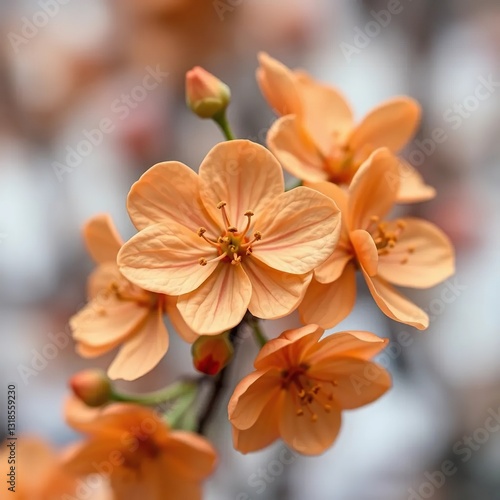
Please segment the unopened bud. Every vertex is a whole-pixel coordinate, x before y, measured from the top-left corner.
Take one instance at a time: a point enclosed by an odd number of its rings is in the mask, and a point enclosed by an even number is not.
[[[72,390],[75,395],[88,406],[93,407],[98,407],[110,401],[112,393],[112,388],[111,383],[105,373],[100,370],[94,369],[90,369],[79,372],[72,377],[69,383]]]
[[[197,66],[186,73],[186,102],[190,109],[197,115],[202,118],[212,118],[226,109],[230,101],[231,96],[229,87],[216,77],[199,66]]]
[[[195,341],[192,347],[193,364],[196,369],[201,372],[210,375],[216,375],[230,362],[233,356],[234,350],[233,346],[229,338],[228,331],[219,335],[214,336],[210,335],[202,335]]]

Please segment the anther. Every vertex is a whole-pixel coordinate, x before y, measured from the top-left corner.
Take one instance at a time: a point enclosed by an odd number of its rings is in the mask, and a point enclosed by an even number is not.
[[[222,201],[217,204],[217,209],[221,209],[227,205],[228,204],[224,201]]]
[[[200,227],[197,232],[197,235],[201,237],[205,232],[206,234],[207,229],[203,227]]]
[[[299,416],[303,416],[304,414],[303,410],[300,407],[298,410],[297,408],[296,415]]]
[[[199,264],[202,266],[206,266],[207,264],[207,260],[204,258],[200,258],[199,260]]]
[[[262,239],[262,235],[260,231],[256,231],[254,234],[255,241],[260,241]]]
[[[254,212],[250,210],[248,210],[243,214],[247,217],[251,217],[254,216]]]
[[[403,258],[400,262],[400,264],[405,265],[403,264],[407,264],[409,259],[407,258],[409,257],[407,257]]]
[[[237,233],[238,231],[238,229],[234,226],[229,226],[227,229],[227,231],[233,233]]]

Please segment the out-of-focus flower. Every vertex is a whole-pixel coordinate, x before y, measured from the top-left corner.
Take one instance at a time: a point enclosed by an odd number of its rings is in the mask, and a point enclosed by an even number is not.
[[[77,478],[66,471],[62,468],[59,456],[52,447],[40,438],[29,436],[21,436],[17,441],[7,441],[2,444],[0,456],[0,470],[2,478],[2,487],[6,492],[4,497],[19,500],[59,500],[63,498],[72,498],[78,486]],[[94,497],[89,490],[89,500],[97,500],[97,493]],[[12,488],[9,492],[8,488]]]
[[[216,336],[201,335],[194,343],[192,347],[193,363],[196,369],[201,372],[210,375],[217,375],[231,360],[234,353],[234,349],[229,337],[229,333],[225,332]]]
[[[66,414],[68,422],[77,430],[86,434],[88,439],[76,446],[66,460],[65,466],[68,471],[82,477],[97,473],[107,477],[118,500],[134,500],[141,498],[152,500],[162,500],[166,498],[173,500],[202,499],[201,482],[213,472],[216,462],[216,453],[211,444],[202,437],[190,432],[171,430],[158,416],[154,411],[139,406],[118,404],[95,412],[95,418],[82,418],[78,415]]]
[[[244,140],[234,140],[216,145],[203,160],[197,176],[190,168],[178,162],[159,163],[148,170],[132,188],[128,198],[128,211],[139,233],[123,246],[118,256],[119,269],[131,282],[152,292],[178,295],[177,307],[187,324],[198,334],[217,334],[230,329],[241,321],[248,308],[256,317],[270,319],[284,317],[298,306],[311,279],[311,271],[332,254],[340,232],[340,213],[331,199],[314,190],[302,187],[284,193],[283,170],[271,153],[260,145]]]
[[[259,56],[260,66],[257,71],[257,80],[267,101],[281,117],[272,125],[267,138],[269,148],[291,174],[307,182],[329,181],[339,185],[349,185],[360,166],[377,148],[386,147],[393,153],[397,153],[410,141],[419,124],[421,112],[418,103],[409,97],[394,98],[382,104],[369,113],[359,124],[355,124],[352,110],[343,96],[335,89],[316,81],[303,71],[292,71],[263,52]],[[399,169],[401,180],[398,202],[422,201],[435,197],[435,190],[425,184],[418,172],[404,160],[399,158]]]
[[[385,218],[397,200],[399,184],[398,161],[386,148],[380,148],[359,169],[352,182],[348,193],[332,183],[320,183],[314,186],[336,202],[342,213],[342,232],[338,246],[330,258],[315,270],[315,278],[312,282],[299,309],[304,323],[314,322],[326,328],[333,326],[346,317],[353,308],[356,295],[355,270],[361,270],[372,296],[381,310],[392,319],[422,329],[428,328],[429,320],[427,314],[398,292],[392,285],[414,288],[430,288],[454,274],[454,250],[447,236],[433,224],[417,218],[404,218],[387,222]]]
[[[231,96],[229,87],[216,77],[199,66],[197,66],[186,73],[186,101],[189,108],[197,115],[202,118],[212,118],[216,115],[225,111],[230,101]]]
[[[368,332],[340,332],[319,341],[324,331],[315,325],[309,325],[301,328],[283,332],[279,337],[266,343],[255,360],[256,371],[244,378],[236,387],[228,407],[229,419],[233,427],[233,440],[236,449],[244,453],[262,449],[280,437],[292,448],[301,453],[308,455],[320,454],[332,445],[340,430],[342,410],[358,408],[374,401],[387,391],[391,384],[390,376],[386,370],[368,360],[384,348],[388,341]]]
[[[123,345],[108,370],[108,376],[112,379],[122,378],[126,380],[133,380],[152,370],[167,352],[169,342],[168,333],[163,321],[164,311],[168,313],[177,332],[187,341],[192,342],[197,337],[183,322],[175,306],[175,298],[152,293],[142,289],[129,282],[119,271],[116,261],[116,257],[122,242],[109,216],[99,215],[90,220],[84,227],[84,236],[88,251],[98,266],[89,279],[88,289],[89,303],[69,321],[77,344],[77,352],[84,357],[97,357],[121,345]]]
[[[74,394],[83,402],[87,405],[93,407],[98,407],[110,401],[112,390],[111,382],[104,372],[98,369],[89,369],[77,373],[71,377],[69,384]]]

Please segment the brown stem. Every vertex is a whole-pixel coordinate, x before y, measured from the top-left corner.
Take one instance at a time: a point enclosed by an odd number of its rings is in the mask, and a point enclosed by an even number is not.
[[[203,434],[213,414],[216,409],[221,398],[227,381],[230,365],[226,366],[215,378],[207,404],[200,416],[198,423],[197,430],[198,434]],[[230,330],[229,339],[233,344],[235,350],[234,355],[236,355],[236,350],[238,343],[235,341],[241,328],[246,322],[246,316],[239,324]]]

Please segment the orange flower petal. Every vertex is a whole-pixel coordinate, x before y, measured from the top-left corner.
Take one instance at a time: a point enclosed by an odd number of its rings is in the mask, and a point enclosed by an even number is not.
[[[371,278],[365,273],[363,273],[367,284],[371,294],[380,309],[390,318],[396,321],[413,326],[419,330],[423,330],[427,328],[429,324],[429,319],[427,314],[397,291],[383,279],[378,276]]]
[[[312,274],[304,275],[294,275],[277,271],[256,259],[251,257],[245,259],[243,266],[252,284],[252,296],[248,308],[253,315],[260,318],[271,319],[281,318],[294,310],[300,302],[312,277]]]
[[[312,365],[309,371],[311,377],[328,382],[335,380],[335,386],[332,391],[335,402],[343,409],[353,409],[370,403],[374,401],[384,394],[392,385],[391,378],[387,370],[376,364],[371,362],[354,358],[341,358],[333,359],[331,358]]]
[[[115,226],[111,218],[108,214],[102,214],[94,217],[85,224],[83,231],[85,243],[88,251],[94,261],[98,263],[111,262],[116,262],[116,257],[123,242],[117,231]]]
[[[99,265],[93,270],[88,279],[87,292],[89,299],[95,298],[100,294],[105,293],[109,288],[112,283],[117,283],[124,280],[124,279],[120,272],[116,263],[116,255],[115,258],[115,262],[107,262]]]
[[[168,350],[169,340],[168,332],[164,324],[162,311],[158,308],[150,313],[146,321],[135,334],[126,341],[110,366],[108,370],[108,375],[110,379],[134,380],[142,376],[152,370],[160,361]]]
[[[424,220],[409,218],[402,219],[405,225],[394,247],[385,255],[380,256],[378,274],[382,278],[395,285],[416,288],[426,288],[434,286],[451,276],[455,271],[453,246],[446,235],[434,225]]]
[[[197,174],[187,166],[179,162],[171,161],[156,164],[144,173],[139,180],[132,186],[127,199],[127,208],[131,219],[135,226],[140,230],[154,224],[162,222],[166,219],[174,221],[196,232],[199,227],[214,229],[218,226],[209,218],[204,210],[199,197],[199,179]]]
[[[257,217],[255,223],[255,229],[262,233],[262,239],[254,244],[252,255],[274,269],[293,274],[304,274],[309,272],[326,260],[333,252],[340,235],[340,212],[334,202],[320,193],[305,187],[298,187],[281,195],[273,200],[267,208],[265,213]]]
[[[326,329],[335,326],[348,316],[354,307],[356,296],[356,282],[354,265],[351,264],[345,267],[344,271],[336,281],[328,284],[322,284],[315,280],[313,280],[306,293],[302,302],[299,307],[300,316],[302,323],[307,324],[312,323],[317,324]]]
[[[350,331],[348,332],[340,332],[329,336],[321,340],[314,349],[310,350],[308,356],[308,362],[312,367],[323,362],[327,364],[336,357],[353,358],[368,360],[377,354],[385,348],[389,342],[388,339],[379,337],[370,332],[362,331]]]
[[[259,371],[247,376],[238,384],[230,401],[228,407],[229,419],[233,426],[241,430],[246,430],[253,426],[261,414],[270,399],[275,399],[281,390],[281,378],[280,373],[276,368],[272,368],[266,371]]]
[[[235,449],[244,454],[262,449],[268,446],[279,438],[279,415],[280,415],[285,395],[285,391],[279,391],[276,397],[269,399],[261,414],[252,427],[244,430],[240,430],[233,426],[232,431],[233,441]]]
[[[397,202],[402,203],[413,203],[427,201],[433,199],[436,195],[436,190],[432,186],[426,185],[424,180],[416,169],[403,159],[399,158],[400,184],[397,198]]]
[[[288,366],[292,357],[299,365],[306,349],[317,342],[324,332],[322,328],[315,324],[311,324],[302,327],[285,331],[277,338],[269,341],[262,347],[254,362],[254,367],[258,370],[266,370],[274,367],[281,369]]]
[[[328,178],[328,174],[323,167],[324,162],[312,140],[302,127],[297,116],[293,115],[287,115],[275,121],[269,130],[267,136],[267,143],[269,148],[288,172],[298,178],[311,182],[317,182],[324,181]]]
[[[217,206],[222,200],[227,203],[225,209],[231,224],[241,230],[246,226],[247,220],[244,214],[249,210],[253,211],[257,216],[265,209],[268,203],[284,191],[284,183],[282,169],[275,157],[264,147],[247,140],[234,140],[227,142],[219,143],[210,151],[201,164],[199,172],[200,184],[200,194],[203,204],[214,220],[220,221],[222,227],[222,215]]]
[[[251,298],[252,288],[250,280],[240,265],[234,265],[227,263],[222,263],[210,277],[197,289],[191,293],[179,296],[177,306],[187,325],[198,334],[217,334],[236,326],[242,319],[247,310]]]
[[[177,297],[166,296],[166,311],[169,319],[178,335],[185,341],[189,343],[192,343],[200,336],[189,327],[184,320],[177,307]]]
[[[134,302],[120,300],[113,295],[98,297],[90,302],[80,311],[70,319],[70,325],[73,332],[73,338],[77,341],[93,346],[98,347],[114,343],[123,339],[133,332],[146,317],[148,313],[148,308],[141,306]]]
[[[70,456],[65,460],[64,467],[67,472],[80,476],[85,476],[97,473],[96,465],[108,460],[111,452],[115,451],[119,453],[123,446],[118,435],[114,436],[99,436],[99,438],[91,438],[74,446]]]
[[[367,145],[374,149],[381,147],[386,147],[395,152],[400,151],[411,139],[414,135],[420,122],[421,113],[421,109],[418,103],[413,99],[406,97],[402,97],[392,99],[380,105],[370,112],[354,130],[348,142],[348,144],[351,150],[358,151]]]
[[[301,122],[319,148],[323,155],[327,157],[335,143],[340,144],[344,143],[353,126],[353,113],[346,100],[338,90],[318,82],[311,78],[308,74],[302,72],[297,75],[299,93],[302,105],[302,112],[298,114]]]
[[[374,276],[377,272],[379,257],[377,248],[373,238],[370,233],[362,229],[358,229],[350,233],[350,238],[358,261],[369,276]]]
[[[80,342],[76,343],[75,350],[80,357],[87,358],[92,358],[100,356],[108,352],[116,347],[124,340],[120,338],[112,343],[99,346],[93,346]]]
[[[396,201],[400,184],[398,165],[399,160],[386,148],[380,148],[374,152],[356,173],[349,188],[350,193],[346,223],[350,229],[366,229],[371,221],[371,217],[375,216],[382,219],[390,210]]]
[[[163,448],[165,462],[170,463],[175,475],[193,481],[198,481],[203,479],[210,475],[214,471],[217,460],[217,455],[215,450],[208,440],[203,437],[190,432],[177,430],[170,433],[166,442]]]
[[[279,424],[280,435],[287,444],[298,452],[307,455],[317,455],[322,453],[328,449],[335,440],[339,432],[341,424],[341,418],[340,409],[333,404],[331,409],[328,413],[315,400],[310,406],[311,410],[317,415],[317,420],[313,422],[308,413],[301,415],[297,415],[297,400],[292,397],[290,391],[286,391],[286,394]]]
[[[293,72],[280,62],[274,59],[264,52],[259,52],[258,57],[260,65],[256,73],[257,81],[262,92],[269,105],[280,115],[295,114],[300,110],[300,101]]]
[[[142,288],[159,293],[176,296],[190,292],[200,286],[213,272],[217,266],[217,262],[210,262],[204,266],[198,264],[201,258],[208,260],[217,257],[217,251],[195,233],[172,220],[147,227],[138,233],[124,245],[118,255],[118,264],[123,275],[131,281]]]

